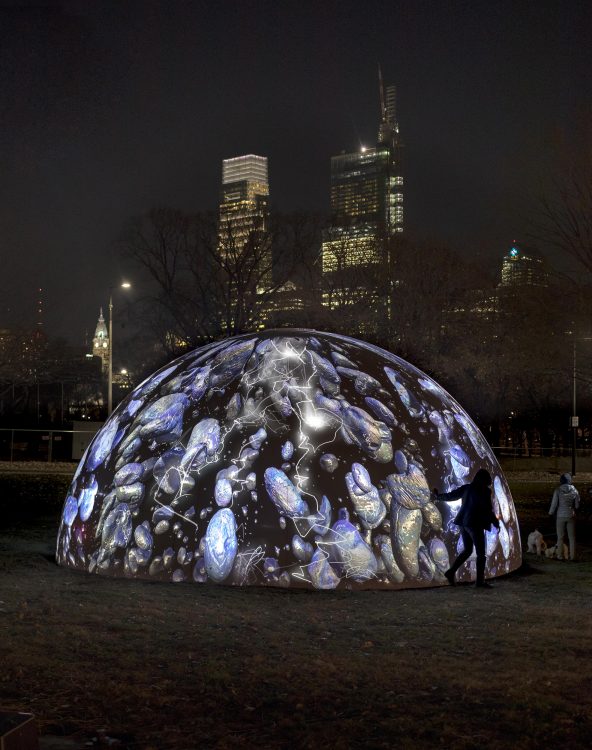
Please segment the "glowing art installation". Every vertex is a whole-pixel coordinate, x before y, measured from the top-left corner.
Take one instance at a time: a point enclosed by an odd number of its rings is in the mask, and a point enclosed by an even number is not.
[[[494,508],[501,527],[487,533],[487,578],[507,573],[521,565],[521,547],[517,518],[508,485],[486,440],[456,401],[433,380],[407,362],[379,348],[349,337],[303,330],[279,330],[238,337],[200,348],[176,360],[140,385],[122,402],[92,441],[78,467],[65,502],[57,543],[57,559],[60,564],[98,574],[166,580],[315,588],[405,588],[447,584],[443,574],[461,546],[459,529],[452,522],[461,502],[434,501],[430,488],[448,491],[471,480],[478,468],[487,468],[493,477]],[[475,557],[459,570],[458,580],[475,579]]]

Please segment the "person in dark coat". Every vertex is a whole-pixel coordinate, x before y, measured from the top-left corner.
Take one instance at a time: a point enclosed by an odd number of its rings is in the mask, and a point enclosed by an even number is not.
[[[454,520],[455,524],[461,527],[461,536],[464,548],[450,567],[444,574],[451,585],[455,585],[455,575],[457,571],[471,555],[475,548],[477,557],[476,564],[477,573],[476,586],[489,588],[490,584],[485,581],[485,564],[486,560],[485,531],[490,529],[492,524],[499,529],[499,522],[493,511],[491,489],[491,475],[486,469],[479,469],[470,484],[463,485],[448,493],[440,493],[436,490],[436,499],[447,501],[462,499],[462,505]]]

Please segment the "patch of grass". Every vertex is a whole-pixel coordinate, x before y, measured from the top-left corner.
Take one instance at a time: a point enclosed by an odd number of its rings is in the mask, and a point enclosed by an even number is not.
[[[494,590],[480,591],[467,586],[426,590],[347,592],[316,592],[234,588],[107,579],[59,568],[51,561],[62,497],[54,510],[0,532],[0,705],[34,712],[43,732],[78,737],[82,746],[93,737],[116,737],[119,747],[164,750],[171,748],[354,748],[536,748],[556,744],[572,748],[588,747],[592,729],[590,641],[591,635],[592,537],[580,531],[581,563],[571,564],[528,557],[528,568],[495,582]],[[532,522],[547,513],[552,485],[511,483],[524,535]]]

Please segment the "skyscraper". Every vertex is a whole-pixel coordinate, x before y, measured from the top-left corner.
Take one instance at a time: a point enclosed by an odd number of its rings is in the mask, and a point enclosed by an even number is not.
[[[251,154],[223,160],[222,175],[222,192],[219,212],[220,218],[219,236],[220,250],[223,254],[242,248],[252,238],[253,233],[257,234],[265,231],[268,218],[268,200],[269,192],[267,158]]]
[[[229,333],[245,330],[262,325],[261,314],[261,300],[270,289],[272,278],[272,253],[269,232],[269,216],[268,203],[269,189],[266,157],[251,154],[223,160],[221,198],[219,210],[218,239],[218,254],[224,298],[222,315],[226,329]]]
[[[544,257],[537,250],[513,243],[510,249],[504,256],[502,262],[500,288],[507,291],[524,289],[526,287],[549,287],[549,274]]]
[[[370,270],[374,272],[380,267],[389,268],[390,239],[404,230],[403,198],[402,147],[396,115],[396,88],[390,85],[385,88],[379,70],[380,118],[377,142],[374,147],[363,147],[357,152],[345,153],[331,158],[331,226],[324,236],[322,247],[322,271],[328,286],[335,290],[336,284],[348,293],[340,295],[329,293],[324,295],[324,304],[332,308],[341,306],[346,299],[348,305],[369,297],[364,272]]]

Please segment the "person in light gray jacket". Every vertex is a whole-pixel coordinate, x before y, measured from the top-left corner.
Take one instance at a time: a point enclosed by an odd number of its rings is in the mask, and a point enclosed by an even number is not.
[[[549,515],[553,515],[556,511],[556,520],[557,540],[556,555],[558,559],[563,559],[563,542],[566,529],[567,531],[569,546],[569,557],[572,562],[575,558],[575,512],[579,507],[580,500],[578,490],[572,485],[572,478],[569,473],[561,474],[560,481],[560,485],[554,490]]]

